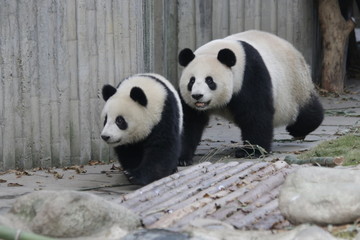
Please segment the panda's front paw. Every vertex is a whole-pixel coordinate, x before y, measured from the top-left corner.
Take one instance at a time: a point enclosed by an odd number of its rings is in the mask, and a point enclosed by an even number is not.
[[[136,171],[128,170],[124,170],[123,172],[131,184],[138,185],[145,185],[148,183],[142,179],[140,178],[142,177],[137,176]]]

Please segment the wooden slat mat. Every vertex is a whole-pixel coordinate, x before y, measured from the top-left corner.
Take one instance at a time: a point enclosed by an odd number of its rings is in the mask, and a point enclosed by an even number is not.
[[[280,213],[277,200],[281,184],[284,182],[286,176],[297,168],[282,161],[272,162],[249,161],[243,162],[213,163],[205,162],[186,169],[141,188],[129,194],[122,196],[121,203],[142,217],[144,225],[148,228],[172,228],[177,229],[185,226],[194,219],[201,218],[216,219],[230,224],[239,229],[268,229],[281,228],[289,224]]]

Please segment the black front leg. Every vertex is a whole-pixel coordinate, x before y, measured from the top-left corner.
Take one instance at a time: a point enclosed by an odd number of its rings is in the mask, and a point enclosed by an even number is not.
[[[265,154],[263,150],[265,150],[268,154],[271,150],[271,145],[273,137],[273,128],[271,118],[268,118],[268,120],[258,119],[254,119],[246,124],[242,124],[241,129],[242,139],[245,146],[240,148],[236,150],[235,155],[238,158],[257,158]],[[257,146],[261,147],[262,149],[258,148]]]
[[[172,149],[171,147],[167,147],[165,142],[162,144],[157,144],[156,146],[146,147],[144,151],[143,159],[138,167],[134,169],[128,169],[125,173],[131,183],[138,185],[145,185],[162,178],[170,175],[177,171],[177,166],[178,152],[175,150],[179,148]]]
[[[184,118],[184,123],[182,137],[182,148],[180,156],[178,163],[179,166],[185,166],[193,164],[193,157],[196,149],[200,141],[205,127],[209,123],[209,118],[208,113],[195,110],[186,105],[186,103],[182,102],[183,106]]]

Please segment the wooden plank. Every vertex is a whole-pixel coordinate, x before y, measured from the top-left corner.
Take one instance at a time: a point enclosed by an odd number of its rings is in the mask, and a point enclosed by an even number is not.
[[[229,18],[230,20],[229,13],[230,9],[229,8],[229,0],[223,1],[212,0],[212,39],[216,39],[223,38],[229,35]]]
[[[299,19],[299,33],[301,41],[299,43],[298,48],[304,56],[307,63],[311,66],[313,62],[312,52],[313,52],[315,48],[311,45],[315,42],[314,33],[315,28],[317,19],[313,17],[313,12],[317,11],[316,10],[314,1],[310,1],[308,0],[306,1],[301,1],[299,2],[300,8],[298,11],[302,11],[297,14],[297,15]]]
[[[48,45],[48,63],[47,67],[49,80],[50,78],[50,118],[51,122],[50,129],[50,142],[51,152],[50,159],[51,163],[50,166],[60,166],[60,161],[59,157],[60,153],[60,140],[59,117],[59,106],[58,102],[59,96],[59,92],[57,86],[58,82],[57,67],[58,56],[57,49],[58,40],[57,42],[57,35],[60,34],[57,30],[58,26],[57,19],[58,12],[57,11],[57,3],[53,2],[46,7],[48,7],[48,11],[47,15],[48,19],[47,23]]]
[[[107,25],[106,21],[107,17],[110,13],[107,11],[106,4],[107,1],[96,1],[96,20],[97,26],[96,30],[97,42],[97,50],[98,54],[97,61],[97,77],[96,94],[92,97],[96,97],[94,100],[97,108],[93,111],[95,122],[93,128],[97,129],[93,132],[93,144],[97,139],[98,154],[97,159],[101,161],[109,161],[109,150],[108,148],[105,150],[103,142],[99,137],[103,125],[101,122],[100,116],[102,108],[104,104],[101,94],[101,90],[103,85],[109,82],[107,70],[107,64],[109,64],[109,59],[107,59],[106,50],[106,43],[108,36],[106,32],[107,30]],[[91,147],[94,148],[94,146]]]
[[[223,197],[217,198],[215,194],[215,198],[210,197],[213,201],[198,209],[187,215],[177,222],[176,225],[183,225],[188,222],[192,219],[199,217],[203,217],[207,214],[211,214],[217,210],[218,206],[225,206],[227,202],[229,202],[243,195],[249,191],[257,186],[266,175],[270,175],[279,167],[284,167],[287,165],[284,161],[277,166],[273,166],[271,165],[257,172],[250,175],[245,175],[245,178],[241,178],[243,183],[239,182],[236,184],[236,188],[230,189],[226,189],[219,191],[228,191]],[[222,195],[222,193],[219,194]],[[170,217],[165,217],[168,218]]]
[[[287,30],[286,25],[288,20],[287,17],[288,16],[287,11],[287,4],[288,0],[277,0],[277,36],[286,39],[287,35]]]
[[[105,84],[109,84],[116,85],[115,80],[115,67],[114,44],[114,33],[113,12],[112,1],[106,1],[104,6],[105,16],[105,41],[104,52],[105,56],[104,65],[105,63],[104,70],[104,79],[99,79],[105,81],[101,85]],[[110,148],[104,141],[100,141],[101,151],[101,158],[103,161],[107,161],[111,159],[111,152]],[[101,108],[104,103],[101,96]],[[99,65],[99,71],[101,68]],[[100,111],[99,116],[100,118]]]
[[[4,103],[6,111],[4,111],[4,118],[11,122],[5,123],[4,138],[4,143],[8,141],[8,137],[12,137],[11,144],[11,150],[6,148],[9,146],[4,146],[5,155],[11,154],[6,161],[11,167],[17,166],[23,169],[25,160],[27,148],[26,147],[26,140],[24,134],[24,124],[23,117],[26,110],[27,112],[24,96],[27,90],[26,85],[27,87],[26,81],[29,81],[24,78],[24,71],[23,67],[24,61],[22,54],[20,42],[21,38],[22,30],[18,17],[21,6],[18,2],[13,1],[7,5],[3,5],[8,12],[3,15],[7,20],[2,31],[4,33],[9,30],[10,36],[8,43],[5,36],[3,37],[4,41],[4,47],[8,50],[4,55],[4,68],[5,76],[3,76],[3,81],[10,81],[8,86],[4,85],[4,92],[5,102],[9,97],[11,102]],[[26,127],[26,133],[29,133],[29,127]],[[8,91],[7,87],[11,88],[10,93]]]
[[[38,28],[37,34],[39,39],[42,39],[38,43],[38,52],[39,88],[39,97],[40,117],[39,121],[35,124],[39,123],[40,135],[40,163],[42,167],[51,167],[51,123],[51,108],[50,104],[51,96],[51,89],[53,77],[50,73],[54,74],[53,66],[51,62],[50,64],[49,58],[53,58],[50,56],[53,43],[50,34],[53,31],[50,29],[49,22],[52,22],[48,13],[50,6],[50,2],[44,0],[36,1],[37,5],[37,10],[38,14],[37,18]]]
[[[5,95],[5,86],[4,81],[5,77],[3,73],[4,63],[4,57],[1,45],[0,47],[0,171],[4,171],[5,169],[4,165],[3,150],[4,149],[3,130],[5,125],[4,100],[3,96]],[[0,19],[5,19],[5,7],[3,2],[1,2],[2,6],[3,6],[0,10]],[[3,25],[2,27],[3,22],[7,22],[6,21],[2,21],[1,23],[0,21],[0,38],[4,40],[3,33]]]
[[[128,30],[129,28],[129,54],[130,58],[129,60],[130,64],[129,69],[129,74],[133,74],[143,72],[145,71],[144,56],[144,47],[145,49],[144,40],[144,23],[147,19],[138,17],[144,15],[144,1],[140,0],[129,1],[128,9],[129,15]],[[163,65],[164,57],[159,50],[156,56],[160,56],[160,59],[156,58],[155,62],[157,60],[161,66]],[[158,33],[162,39],[163,28],[160,22],[157,29],[161,29]],[[161,71],[157,72],[154,68],[153,71],[158,73],[163,74],[163,66],[160,67]],[[163,8],[161,4],[159,7],[159,13],[162,14]],[[162,45],[160,41],[158,45],[160,45],[164,50],[164,45]],[[157,18],[162,19],[162,15],[161,16],[157,16]],[[153,46],[146,46],[151,48]]]
[[[261,9],[261,1],[259,0],[246,0],[245,3],[245,16],[244,14],[245,21],[245,25],[244,30],[257,29],[261,29],[261,23],[260,19],[261,19],[260,13]]]
[[[2,63],[2,79],[1,79],[3,87],[2,92],[3,90],[4,95],[2,96],[3,100],[3,114],[4,118],[2,134],[3,139],[2,160],[2,169],[15,168],[15,136],[14,127],[15,129],[14,120],[14,101],[12,97],[14,94],[12,68],[14,59],[12,53],[14,46],[13,47],[14,42],[12,40],[12,31],[11,26],[15,20],[16,10],[16,2],[12,1],[9,1],[3,4],[4,7],[0,9],[3,21],[0,20],[2,45],[1,49]]]
[[[292,18],[293,12],[293,8],[294,2],[292,1],[287,1],[286,4],[286,34],[285,39],[292,43],[294,42],[293,39],[293,30],[294,19]]]
[[[212,34],[212,1],[204,0],[195,0],[195,20],[196,48],[197,48],[208,42],[213,39]]]
[[[152,32],[153,26],[153,1],[144,1],[143,10],[144,11],[142,20],[144,24],[143,41],[143,46],[144,54],[143,52],[144,64],[144,71],[147,72],[151,72],[153,68],[154,70],[153,61],[153,47],[152,49],[153,43],[153,30]]]
[[[164,66],[165,48],[164,49],[165,44],[164,33],[164,24],[163,20],[164,12],[163,0],[152,0],[151,11],[150,16],[151,20],[149,25],[150,29],[150,37],[152,38],[150,42],[150,46],[143,46],[146,47],[150,47],[151,53],[152,68],[149,70],[162,75],[165,73]]]
[[[89,161],[91,157],[91,143],[89,140],[91,136],[90,131],[91,127],[90,114],[91,109],[90,106],[90,88],[89,84],[90,72],[90,64],[89,60],[90,56],[90,48],[88,40],[88,32],[87,17],[86,0],[78,0],[76,7],[77,7],[77,12],[76,16],[77,20],[77,30],[78,44],[77,42],[78,50],[78,75],[79,97],[79,109],[80,129],[80,142],[78,143],[80,146],[80,163],[83,164]]]
[[[32,153],[33,146],[32,135],[33,137],[32,119],[31,93],[32,83],[35,82],[38,76],[36,69],[37,69],[37,54],[33,54],[37,52],[37,40],[33,34],[36,32],[36,23],[37,17],[35,0],[30,0],[19,3],[18,7],[19,37],[19,55],[18,67],[21,87],[20,91],[21,101],[21,122],[23,122],[21,138],[23,142],[23,150],[19,150],[21,155],[16,157],[21,159],[21,160],[16,167],[28,169],[34,166],[34,157]]]
[[[32,153],[32,161],[33,167],[37,167],[41,166],[41,154],[42,148],[41,139],[40,122],[41,124],[40,117],[40,90],[39,86],[40,82],[39,77],[39,55],[38,51],[39,45],[39,41],[38,32],[34,30],[34,34],[35,48],[33,54],[34,60],[33,76],[30,87],[30,95],[31,117],[30,119],[32,131],[32,135],[31,139],[32,143],[31,147]],[[38,9],[36,1],[34,3],[34,11],[36,11],[36,23],[38,18]]]
[[[77,2],[73,0],[66,0],[66,38],[67,42],[66,45],[67,47],[66,52],[68,59],[67,66],[69,70],[69,76],[68,74],[70,90],[69,91],[69,123],[70,145],[70,164],[80,164],[80,133],[79,96],[78,65],[78,50],[77,27],[77,18],[76,18],[78,9],[76,8]]]
[[[277,7],[276,0],[269,0],[265,1],[262,1],[260,2],[261,6],[261,14],[260,12],[261,18],[261,30],[273,33],[277,34],[276,33],[276,28],[277,16],[276,11]]]
[[[181,203],[185,201],[191,197],[196,194],[201,190],[209,187],[224,179],[229,178],[233,172],[239,172],[238,162],[232,162],[225,164],[213,164],[216,166],[212,169],[207,167],[205,174],[204,172],[200,172],[194,177],[190,179],[191,180],[182,182],[188,184],[178,184],[178,186],[174,186],[166,191],[161,191],[162,195],[152,199],[147,199],[149,202],[149,204],[135,207],[134,211],[143,213],[145,215],[150,214],[155,211],[156,212],[166,208],[172,205],[176,202]],[[179,196],[180,191],[184,193],[183,195]],[[175,196],[177,199],[174,203],[174,198]],[[179,181],[183,181],[185,179],[179,179]]]
[[[277,9],[278,9],[277,4],[278,4],[277,0],[273,0],[271,6],[270,10],[271,12],[270,17],[271,15],[270,24],[270,32],[275,34],[276,36],[277,30],[277,18],[278,14]],[[266,11],[266,9],[263,9],[263,11]]]
[[[164,34],[165,42],[164,40],[165,45],[164,68],[164,75],[174,86],[178,86],[178,75],[177,71],[178,67],[178,49],[177,24],[178,19],[177,12],[177,1],[164,1],[164,12],[163,10],[164,18]]]
[[[233,34],[238,33],[244,31],[245,27],[245,17],[244,19],[245,13],[245,0],[229,0],[229,13],[230,17],[229,22],[229,34]]]
[[[57,82],[56,87],[59,93],[58,98],[58,102],[59,120],[58,124],[59,128],[58,158],[60,166],[66,166],[71,164],[71,145],[70,122],[70,87],[70,68],[68,58],[68,53],[69,49],[68,44],[69,31],[67,31],[69,13],[67,8],[66,1],[60,1],[57,3],[56,30],[57,34],[56,43],[57,41],[56,47],[57,57],[56,66]]]
[[[93,0],[89,1],[86,1],[86,12],[87,38],[89,49],[89,77],[88,81],[89,87],[89,104],[91,111],[89,112],[90,122],[90,136],[89,140],[91,145],[90,148],[90,160],[99,160],[100,151],[99,146],[100,140],[99,136],[100,130],[100,122],[99,115],[100,109],[99,102],[97,97],[98,89],[98,48],[97,31],[98,27],[96,2]]]
[[[268,203],[252,212],[245,216],[241,216],[240,218],[229,218],[227,221],[237,228],[240,229],[245,228],[245,226],[248,226],[255,223],[256,220],[262,217],[270,214],[277,209],[278,209],[278,199],[274,199]]]
[[[195,23],[195,17],[193,11],[189,11],[189,9],[195,9],[195,4],[193,0],[183,0],[178,2],[178,24],[179,28],[178,39],[178,47],[179,51],[183,49],[184,48],[189,48],[193,50],[195,50],[196,44]]]
[[[129,1],[115,0],[113,4],[113,13],[114,35],[114,39],[115,73],[115,81],[117,85],[121,80],[130,75],[129,58],[130,60],[129,49],[129,33],[128,29],[129,25]]]
[[[20,34],[19,30],[20,28],[17,14],[19,10],[19,5],[16,1],[14,5],[16,14],[10,16],[10,30],[12,37],[12,45],[11,49],[12,53],[12,63],[11,65],[12,69],[12,73],[13,89],[15,94],[11,96],[14,102],[14,106],[13,113],[15,145],[11,147],[15,148],[15,166],[18,166],[23,169],[24,165],[23,161],[24,159],[24,148],[23,127],[22,116],[23,112],[22,97],[23,68],[22,63],[23,59],[21,59],[20,46]]]
[[[170,183],[175,179],[181,178],[185,176],[188,179],[193,177],[192,175],[196,174],[197,171],[205,168],[212,164],[209,162],[203,162],[194,166],[181,171],[174,174],[170,177],[164,178],[158,181],[156,181],[150,184],[145,186],[140,189],[126,195],[119,199],[119,202],[124,202],[124,203],[127,207],[135,202],[134,206],[135,205],[137,200],[134,198],[144,197],[145,195],[145,199],[148,199],[148,196],[152,197],[150,198],[156,197],[157,194],[153,191],[152,190],[159,187],[162,188],[167,187],[166,185]],[[131,200],[134,199],[136,200]]]

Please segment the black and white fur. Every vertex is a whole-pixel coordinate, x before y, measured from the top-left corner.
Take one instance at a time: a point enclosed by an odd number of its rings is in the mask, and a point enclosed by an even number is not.
[[[234,122],[241,129],[242,141],[260,146],[269,152],[271,148],[274,126],[286,125],[289,132],[294,138],[303,138],[320,125],[323,119],[323,109],[319,101],[312,82],[309,68],[301,54],[288,42],[272,34],[255,30],[251,30],[224,38],[212,41],[202,46],[193,52],[189,49],[183,49],[179,55],[179,63],[184,67],[179,83],[180,94],[184,104],[184,127],[183,148],[180,158],[180,164],[191,164],[193,155],[200,140],[204,129],[211,114],[219,114]],[[260,152],[242,148],[236,151],[235,156],[240,157],[245,157],[249,151],[259,157]]]
[[[101,115],[104,122],[104,127],[101,134],[103,140],[113,147],[128,179],[134,184],[145,185],[156,180],[174,173],[177,169],[178,159],[180,152],[183,115],[180,99],[178,94],[174,87],[163,77],[159,75],[146,73],[148,74],[138,74],[125,79],[116,88],[110,85],[104,85],[102,92],[103,98],[106,102]]]

